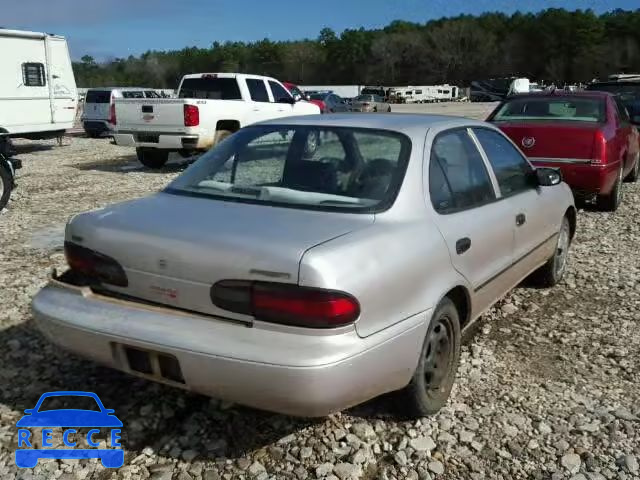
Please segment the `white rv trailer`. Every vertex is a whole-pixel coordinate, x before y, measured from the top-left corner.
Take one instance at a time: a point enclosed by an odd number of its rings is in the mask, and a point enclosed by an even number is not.
[[[77,106],[77,91],[71,62],[65,37],[43,33],[0,29],[0,135],[35,139],[52,138],[62,135],[66,129],[72,128]]]
[[[405,103],[425,103],[445,101],[450,101],[456,99],[459,95],[459,91],[458,87],[446,84],[442,85],[411,86],[405,87],[393,87],[390,91],[390,97],[394,97],[399,100]]]

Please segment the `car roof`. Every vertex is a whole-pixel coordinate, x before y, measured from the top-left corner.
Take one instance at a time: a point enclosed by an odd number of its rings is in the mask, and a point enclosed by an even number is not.
[[[576,98],[574,97],[595,98],[604,98],[613,96],[611,93],[607,92],[588,90],[590,91],[579,91],[575,92],[559,90],[548,92],[533,92],[513,95],[506,98],[505,101],[508,101],[512,99],[535,98],[560,98],[569,97]]]
[[[400,113],[341,113],[337,114],[310,115],[281,118],[260,122],[259,125],[280,125],[299,126],[310,125],[344,127],[367,128],[389,130],[404,132],[418,128],[426,129],[433,128],[443,129],[464,126],[487,126],[487,123],[463,117],[439,115]]]
[[[607,81],[595,82],[587,85],[587,88],[590,88],[600,86],[618,86],[623,87],[629,85],[640,85],[640,80],[622,80],[618,81]]]

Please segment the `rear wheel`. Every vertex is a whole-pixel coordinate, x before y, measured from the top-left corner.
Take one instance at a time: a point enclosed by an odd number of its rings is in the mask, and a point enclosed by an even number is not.
[[[607,195],[598,195],[597,200],[597,206],[600,210],[605,211],[616,211],[620,204],[622,199],[623,168],[623,166],[621,166],[614,186],[611,192]]]
[[[156,169],[162,168],[166,163],[168,161],[169,151],[165,150],[158,149],[152,148],[136,148],[136,152],[138,160],[145,166],[149,168]]]
[[[637,156],[634,166],[634,167],[625,179],[626,181],[631,182],[636,182],[638,179],[640,175],[640,152]]]
[[[391,106],[389,106],[387,110],[387,113],[389,113],[393,110],[391,110]]]
[[[217,130],[215,136],[214,142],[214,146],[218,145],[221,142],[228,137],[233,134],[233,132],[229,130]]]
[[[538,285],[544,287],[552,287],[559,283],[562,279],[566,270],[568,259],[569,249],[571,241],[571,232],[569,219],[565,216],[562,221],[557,243],[556,248],[553,255],[543,266],[533,273],[531,279]]]
[[[414,416],[422,416],[435,414],[445,405],[452,389],[459,363],[461,342],[459,313],[451,298],[445,297],[437,306],[433,315],[423,346],[417,368],[409,384],[404,391],[410,413]]]

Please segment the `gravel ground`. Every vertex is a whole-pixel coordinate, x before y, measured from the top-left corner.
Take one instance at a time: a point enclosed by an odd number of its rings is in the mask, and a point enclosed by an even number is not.
[[[0,218],[0,345],[0,478],[118,479],[149,478],[160,480],[219,479],[467,479],[640,479],[640,330],[640,261],[638,251],[640,240],[640,184],[624,184],[624,203],[615,215],[586,210],[579,214],[577,236],[565,282],[551,290],[519,288],[485,316],[465,344],[459,376],[449,404],[439,415],[414,421],[403,420],[393,396],[377,399],[354,409],[319,420],[296,419],[239,407],[124,375],[54,349],[32,328],[29,299],[45,284],[49,268],[64,266],[61,244],[63,226],[70,215],[158,190],[185,168],[178,160],[157,173],[140,168],[131,149],[116,147],[107,140],[72,138],[61,148],[50,142],[18,142],[19,155],[25,164],[11,202]],[[115,470],[104,469],[97,460],[41,461],[35,469],[17,470],[13,457],[17,442],[16,422],[25,408],[32,408],[41,394],[50,390],[86,390],[96,392],[124,423],[125,467]],[[428,105],[419,107],[481,118],[492,105]]]

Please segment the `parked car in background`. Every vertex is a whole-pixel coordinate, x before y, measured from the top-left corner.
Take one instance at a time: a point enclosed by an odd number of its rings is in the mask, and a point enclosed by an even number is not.
[[[335,94],[331,93],[314,93],[310,95],[310,100],[315,102],[314,103],[320,107],[322,113],[331,113],[344,112],[348,111],[348,106],[346,102],[339,96]]]
[[[608,92],[617,96],[628,111],[631,121],[637,125],[640,125],[640,76],[632,75],[628,77],[623,77],[618,81],[596,82],[587,85],[585,90],[594,91],[603,91]]]
[[[639,173],[639,152],[638,133],[620,100],[610,94],[602,92],[589,92],[571,93],[557,91],[550,93],[521,95],[507,98],[487,118],[508,135],[523,151],[534,165],[558,168],[578,199],[583,200],[594,200],[601,210],[613,211],[617,209],[622,199],[622,180],[636,181]]]
[[[76,111],[78,94],[66,39],[61,36],[35,32],[0,29],[0,133],[16,138],[40,139],[61,138],[65,131],[73,127]]]
[[[155,90],[138,87],[103,87],[101,88],[91,88],[87,90],[85,97],[83,111],[81,119],[85,131],[89,137],[96,138],[106,133],[113,133],[116,123],[115,100],[119,98],[136,99],[144,99],[163,98]]]
[[[145,378],[262,409],[303,416],[324,416],[390,391],[403,389],[407,413],[419,416],[435,413],[447,402],[459,364],[462,331],[521,280],[533,273],[542,285],[553,286],[564,274],[577,216],[570,190],[555,169],[535,169],[499,130],[483,122],[453,117],[417,115],[363,115],[349,113],[276,119],[244,128],[203,156],[160,193],[74,216],[65,229],[65,251],[70,270],[54,278],[32,301],[37,326],[53,342],[84,357]],[[313,153],[304,151],[311,135],[324,140]]]
[[[297,102],[298,101],[305,100],[309,102],[318,106],[322,111],[323,102],[318,100],[314,100],[310,95],[305,93],[296,85],[289,82],[283,82],[283,84],[291,94]]]
[[[351,111],[356,112],[391,112],[391,106],[384,98],[377,95],[360,95],[351,103]]]
[[[161,168],[167,161],[170,152],[178,152],[186,157],[207,150],[244,126],[268,119],[321,113],[318,106],[305,101],[296,101],[286,88],[277,79],[255,75],[228,73],[199,73],[184,76],[178,90],[178,98],[164,99],[116,99],[115,107],[117,123],[116,132],[113,136],[118,145],[135,147],[139,161],[149,168]]]
[[[22,165],[20,160],[11,158],[14,153],[11,142],[9,137],[5,135],[0,135],[0,212],[7,205],[12,191],[15,186],[15,176],[16,170],[21,168]]]

